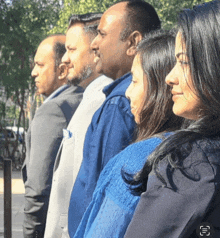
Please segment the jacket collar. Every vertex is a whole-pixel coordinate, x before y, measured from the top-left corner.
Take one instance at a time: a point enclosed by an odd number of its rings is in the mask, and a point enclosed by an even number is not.
[[[57,89],[45,99],[43,103],[45,103],[56,97],[69,87],[70,86],[66,84],[62,86]]]
[[[103,93],[107,96],[105,97],[109,96],[114,90],[114,94],[116,95],[120,94],[120,91],[124,92],[124,83],[122,83],[123,80],[126,84],[125,80],[128,81],[125,79],[131,79],[131,74],[130,72],[124,75],[120,78],[116,80],[112,83],[104,88],[103,91]]]

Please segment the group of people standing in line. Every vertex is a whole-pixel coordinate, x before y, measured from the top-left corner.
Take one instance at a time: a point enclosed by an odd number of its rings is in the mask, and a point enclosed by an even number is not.
[[[182,10],[178,18],[178,26],[170,31],[162,30],[160,20],[154,8],[143,0],[117,2],[103,13],[91,13],[80,15],[73,15],[70,19],[66,35],[59,34],[50,36],[41,42],[37,50],[34,61],[35,65],[32,72],[38,92],[47,97],[36,113],[27,134],[26,142],[27,152],[22,171],[25,186],[24,237],[65,238],[132,238],[136,237],[165,238],[220,237],[220,74],[220,1],[216,0],[196,6],[192,9]]]

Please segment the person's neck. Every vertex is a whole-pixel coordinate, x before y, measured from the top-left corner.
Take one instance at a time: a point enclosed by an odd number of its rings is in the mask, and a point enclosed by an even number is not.
[[[124,67],[119,70],[117,71],[119,72],[114,73],[116,74],[111,77],[115,82],[115,80],[120,78],[124,75],[130,72],[131,70],[131,68],[132,64],[128,64],[127,67]]]
[[[81,82],[78,86],[83,87],[81,88],[86,89],[87,86],[98,77],[101,75],[97,73],[93,73],[91,76]]]

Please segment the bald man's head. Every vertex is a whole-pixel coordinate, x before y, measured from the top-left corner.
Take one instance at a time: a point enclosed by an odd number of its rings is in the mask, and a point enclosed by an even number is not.
[[[137,0],[135,1],[123,1],[115,4],[105,11],[101,18],[98,28],[98,34],[91,44],[91,47],[95,54],[96,71],[101,74],[103,74],[113,79],[116,79],[127,73],[131,70],[132,63],[136,53],[136,48],[138,44],[146,34],[153,30],[160,28],[160,21],[156,12],[153,7],[149,4],[141,0]]]
[[[159,18],[153,6],[146,2],[142,0],[132,0],[128,1],[124,0],[111,6],[108,10],[117,9],[122,12],[123,11],[125,24],[124,29],[121,33],[121,40],[126,40],[129,35],[134,31],[139,31],[142,35],[143,36],[152,31],[155,30],[159,29],[161,27],[161,23]]]
[[[67,67],[65,64],[61,64],[62,57],[65,52],[65,42],[66,38],[65,35],[51,35],[41,42],[39,46],[35,55],[34,61],[35,65],[32,71],[31,75],[35,78],[35,82],[38,94],[42,94],[43,95],[48,96],[61,86],[67,83]]]

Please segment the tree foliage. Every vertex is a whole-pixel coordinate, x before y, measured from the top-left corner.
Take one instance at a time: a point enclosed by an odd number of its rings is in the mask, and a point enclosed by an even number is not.
[[[162,22],[162,25],[164,29],[170,29],[174,27],[176,23],[178,14],[181,10],[189,8],[192,9],[193,7],[194,6],[210,0],[186,0],[182,1],[178,0],[150,0],[146,2],[149,2],[155,8]]]
[[[118,0],[64,0],[64,8],[60,11],[59,19],[56,25],[49,33],[65,33],[67,28],[69,19],[72,14],[83,14],[89,12],[103,12],[110,6]],[[162,22],[162,27],[166,29],[170,29],[176,24],[177,15],[179,11],[185,8],[191,8],[196,5],[202,2],[206,2],[209,0],[186,0],[182,1],[178,0],[148,0],[147,2],[154,6]]]
[[[0,127],[7,125],[8,121],[6,116],[10,115],[10,120],[12,116],[10,112],[8,115],[7,111],[9,108],[7,104],[10,98],[11,103],[18,108],[14,112],[20,111],[18,116],[15,112],[14,115],[14,119],[16,119],[19,127],[22,123],[25,128],[25,110],[27,99],[29,96],[29,92],[34,93],[34,82],[31,78],[31,73],[34,54],[39,44],[46,36],[48,31],[53,28],[58,19],[62,1],[58,0],[17,0],[5,2],[5,0],[0,0],[0,80],[1,93],[0,97],[1,101],[0,106]]]
[[[84,14],[90,12],[103,12],[115,2],[117,2],[117,0],[69,0],[64,0],[64,6],[62,10],[60,12],[59,19],[56,25],[49,33],[65,33],[67,28],[69,19],[72,14]]]
[[[6,98],[12,98],[13,102],[23,109],[27,95],[27,89],[34,91],[34,82],[31,78],[31,73],[34,54],[39,44],[46,36],[48,32],[58,20],[60,8],[61,8],[59,0],[26,0],[12,1],[11,4],[6,4],[5,0],[0,0],[0,57],[0,69],[1,73],[0,78],[0,86],[4,87],[6,94]]]
[[[19,89],[28,89],[31,70],[30,63],[36,49],[40,41],[45,37],[47,33],[56,22],[59,15],[58,0],[49,1],[41,0],[26,0],[14,1],[11,5],[7,5],[4,0],[0,0],[0,8],[1,12],[0,23],[0,51],[1,57],[0,62],[1,78],[1,82],[6,88],[8,96],[9,96]]]

